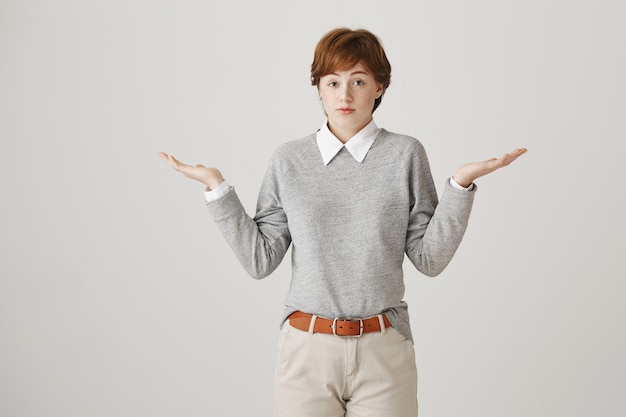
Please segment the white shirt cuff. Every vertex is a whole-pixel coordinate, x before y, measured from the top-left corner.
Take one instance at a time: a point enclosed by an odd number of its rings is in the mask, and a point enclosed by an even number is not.
[[[453,177],[450,177],[450,184],[455,188],[461,190],[468,191],[472,191],[474,188],[474,183],[471,183],[468,188],[463,187],[454,180]]]
[[[206,202],[211,202],[217,200],[223,196],[230,190],[230,186],[225,179],[219,186],[212,190],[205,189],[204,192]]]

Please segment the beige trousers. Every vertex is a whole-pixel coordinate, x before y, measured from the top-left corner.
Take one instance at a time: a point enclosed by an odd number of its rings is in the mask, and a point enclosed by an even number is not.
[[[325,334],[305,332],[292,327],[286,322],[281,331],[275,381],[275,417],[417,417],[417,374],[413,344],[392,328],[388,328],[383,332],[368,333],[357,338],[341,337]]]

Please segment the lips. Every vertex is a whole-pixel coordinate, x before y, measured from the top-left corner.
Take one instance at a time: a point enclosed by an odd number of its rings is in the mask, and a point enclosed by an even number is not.
[[[351,108],[338,108],[337,111],[342,114],[350,114],[354,112],[355,110]]]

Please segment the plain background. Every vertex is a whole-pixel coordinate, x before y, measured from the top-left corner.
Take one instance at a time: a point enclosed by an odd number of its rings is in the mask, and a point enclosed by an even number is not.
[[[466,237],[448,269],[437,279],[424,278],[407,263],[406,281],[419,370],[420,415],[428,417],[623,416],[626,339],[624,332],[626,278],[623,173],[626,103],[625,6],[621,0],[437,1],[151,1],[147,0],[69,1],[1,0],[0,5],[0,197],[0,415],[9,417],[62,416],[271,416],[273,411],[273,378],[279,318],[291,271],[287,260],[270,278],[257,282],[247,276],[215,228],[203,204],[202,186],[170,170],[156,154],[168,151],[184,161],[219,166],[252,214],[269,155],[281,143],[313,133],[324,121],[321,106],[308,77],[314,46],[323,33],[337,26],[366,27],[381,37],[393,67],[392,83],[375,117],[379,126],[419,138],[426,147],[439,190],[460,163],[485,159],[524,145],[530,152],[510,167],[478,181],[479,189]]]

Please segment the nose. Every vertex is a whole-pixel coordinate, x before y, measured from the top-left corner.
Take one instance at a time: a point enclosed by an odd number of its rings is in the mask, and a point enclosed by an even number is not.
[[[349,87],[349,85],[345,84],[340,88],[339,96],[341,101],[346,102],[351,102],[352,100],[352,96]]]

